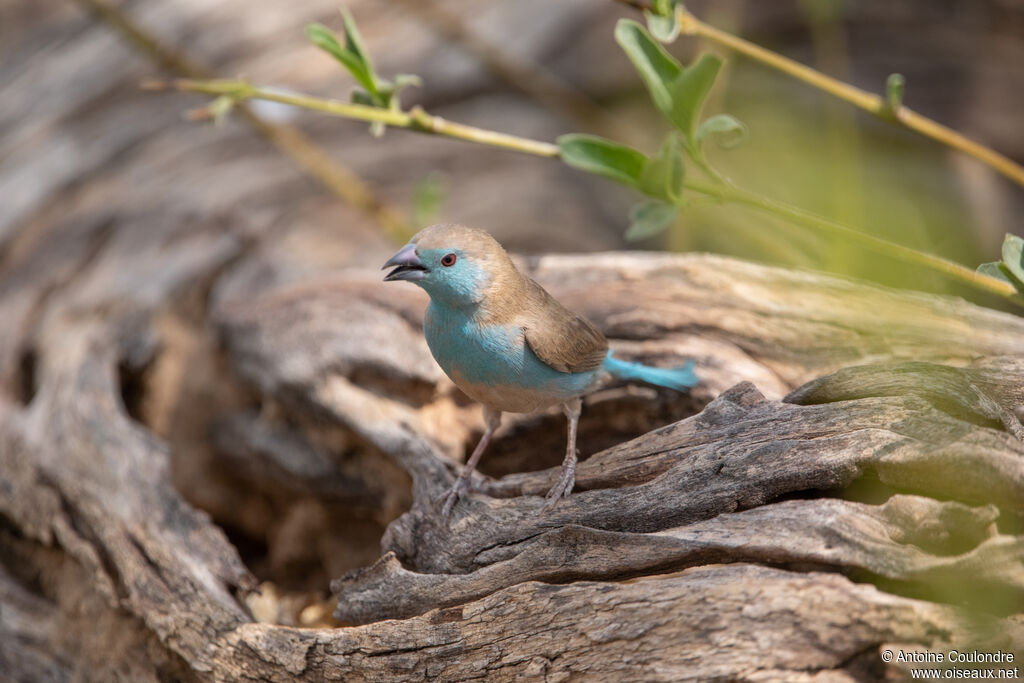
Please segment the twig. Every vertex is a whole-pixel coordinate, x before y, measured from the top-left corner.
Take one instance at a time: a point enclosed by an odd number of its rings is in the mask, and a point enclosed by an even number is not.
[[[785,218],[793,223],[833,235],[858,244],[876,253],[933,270],[978,289],[1013,301],[1019,305],[1024,305],[1024,300],[1012,284],[985,275],[955,262],[865,233],[845,225],[824,218],[796,207],[738,188],[731,184],[721,185],[707,185],[698,181],[692,181],[686,184],[690,189]]]
[[[884,120],[896,123],[968,155],[991,167],[1024,187],[1024,168],[1005,156],[945,126],[900,105],[894,108],[882,96],[862,90],[738,37],[704,23],[680,5],[676,5],[681,33],[705,38],[792,76],[837,98],[847,102]],[[648,3],[618,0],[624,4],[641,9],[651,9],[639,6]]]
[[[383,202],[355,172],[335,160],[295,127],[284,124],[268,122],[243,105],[238,107],[238,113],[243,121],[273,144],[301,168],[348,204],[368,215],[380,226],[400,241],[404,241],[413,231],[402,213]],[[104,0],[77,0],[80,4],[117,31],[140,51],[168,70],[195,79],[206,79],[214,77],[206,67],[166,46],[154,35],[135,23],[124,13]]]
[[[227,96],[237,101],[253,99],[273,101],[344,118],[383,123],[390,126],[465,140],[544,157],[557,157],[560,149],[555,145],[448,121],[441,117],[427,114],[422,108],[415,107],[408,112],[368,106],[260,88],[242,80],[206,80],[178,79],[165,84],[150,83],[150,87],[165,85],[181,91],[202,93],[219,96]]]
[[[548,158],[557,158],[561,155],[557,145],[455,123],[430,115],[418,107],[408,112],[366,106],[260,88],[241,80],[225,80],[203,81],[180,79],[160,86],[218,96],[227,96],[237,100],[262,99],[293,105],[335,116],[371,122],[376,121],[395,127],[470,141]],[[683,184],[686,188],[709,197],[740,204],[782,217],[794,223],[826,234],[842,236],[880,254],[931,269],[979,290],[1010,300],[1019,305],[1024,305],[1024,300],[1011,284],[979,273],[952,261],[863,233],[851,227],[831,221],[800,209],[735,187],[728,183],[707,182],[687,177]]]

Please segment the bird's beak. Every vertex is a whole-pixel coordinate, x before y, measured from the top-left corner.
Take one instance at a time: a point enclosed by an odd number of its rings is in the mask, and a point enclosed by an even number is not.
[[[382,268],[396,267],[384,277],[385,281],[403,280],[412,281],[422,279],[427,271],[417,254],[415,244],[409,243],[403,247],[384,264]]]

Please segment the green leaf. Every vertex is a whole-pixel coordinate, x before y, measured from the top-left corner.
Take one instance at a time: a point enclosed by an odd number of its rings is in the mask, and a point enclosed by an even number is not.
[[[727,114],[720,114],[708,118],[697,128],[696,139],[698,145],[703,144],[704,139],[710,135],[714,136],[719,146],[725,149],[731,149],[740,145],[747,137],[747,129],[745,125],[734,117]]]
[[[639,189],[650,196],[670,202],[675,203],[680,200],[683,186],[684,170],[682,152],[676,133],[670,133],[666,138],[661,147],[657,156],[646,161],[641,175]]]
[[[394,89],[397,92],[406,87],[420,87],[423,83],[422,79],[417,75],[413,74],[397,74],[394,78]]]
[[[656,2],[653,11],[644,10],[643,14],[650,32],[658,41],[665,43],[671,43],[678,37],[680,29],[678,18],[675,8],[676,0],[668,0],[660,3]]]
[[[977,267],[976,272],[1012,284],[1020,290],[1021,284],[1010,275],[1009,270],[1001,261],[995,261],[981,264]]]
[[[347,8],[341,7],[340,12],[343,19],[345,29],[346,49],[358,59],[364,66],[368,82],[363,82],[364,87],[375,96],[379,91],[377,78],[370,55],[364,48],[361,36],[352,15]]]
[[[659,16],[665,16],[674,11],[674,7],[677,1],[678,0],[653,0],[651,5],[653,13]]]
[[[559,146],[562,160],[569,166],[609,178],[623,184],[638,188],[647,158],[642,153],[629,147],[600,137],[581,134],[568,134],[558,138],[557,142]]]
[[[209,106],[209,110],[213,119],[214,124],[218,126],[222,125],[231,111],[234,107],[236,103],[235,99],[226,95],[221,95],[212,101]]]
[[[669,90],[673,103],[671,119],[684,134],[690,145],[697,148],[697,127],[705,101],[721,66],[721,59],[714,55],[706,53],[699,56],[696,62],[683,70],[680,76],[670,84]]]
[[[369,66],[361,55],[353,52],[346,47],[342,47],[332,32],[324,25],[317,23],[313,23],[306,26],[306,33],[309,40],[316,46],[331,55],[344,66],[365,89],[372,93],[376,92],[377,88]]]
[[[615,38],[637,70],[649,91],[656,106],[668,118],[674,121],[673,97],[670,91],[670,86],[682,73],[682,66],[660,44],[653,40],[645,28],[635,21],[623,19],[616,24]]]
[[[900,109],[902,105],[905,89],[905,77],[898,73],[893,73],[888,76],[886,83],[886,105],[890,112],[895,114]]]
[[[1012,234],[1006,234],[1002,248],[1002,261],[1009,270],[1012,275],[1020,282],[1024,282],[1024,239]]]
[[[615,30],[615,38],[634,65],[650,93],[656,106],[685,136],[689,147],[696,149],[697,126],[704,103],[721,66],[721,58],[705,52],[693,64],[685,68],[660,45],[643,26],[632,20],[619,20]]]
[[[386,108],[387,100],[383,99],[381,95],[373,95],[361,89],[357,88],[351,92],[351,101],[355,104],[379,108]],[[386,124],[379,121],[374,121],[369,124],[369,130],[372,136],[376,138],[382,137],[386,129]]]
[[[630,213],[631,224],[625,235],[626,241],[637,241],[651,237],[661,233],[669,227],[676,217],[678,210],[676,206],[658,201],[648,201],[634,206]]]
[[[364,46],[356,24],[350,12],[342,7],[341,12],[344,24],[345,46],[341,45],[332,31],[321,24],[315,23],[308,25],[306,29],[307,36],[312,43],[335,57],[353,76],[362,87],[354,90],[350,96],[353,103],[396,111],[400,110],[399,93],[403,88],[423,83],[418,76],[407,74],[398,74],[393,82],[380,78],[375,72],[371,58]],[[376,137],[383,135],[386,127],[382,122],[372,122],[369,131]]]
[[[374,107],[378,106],[378,100],[364,90],[356,88],[352,92],[350,98],[352,103],[357,104]]]
[[[394,82],[386,81],[381,81],[379,86],[382,105],[395,111],[400,111],[400,94],[403,89],[415,86],[417,87],[422,85],[422,79],[418,76],[410,74],[397,74],[394,78]]]

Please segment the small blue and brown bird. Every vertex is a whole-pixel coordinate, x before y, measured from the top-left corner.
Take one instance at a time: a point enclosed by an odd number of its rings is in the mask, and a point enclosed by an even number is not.
[[[431,352],[442,369],[461,390],[484,406],[486,429],[454,485],[445,496],[442,513],[445,517],[468,488],[470,477],[505,412],[526,413],[561,404],[568,419],[568,440],[560,479],[548,492],[543,511],[550,510],[562,496],[568,496],[574,485],[577,459],[576,436],[582,396],[612,378],[635,380],[683,391],[698,383],[691,362],[677,368],[658,368],[614,359],[604,336],[589,321],[565,308],[533,280],[521,274],[500,244],[484,231],[450,223],[425,228],[383,265],[395,268],[383,279],[411,281],[426,290],[431,299],[424,318],[424,333]]]

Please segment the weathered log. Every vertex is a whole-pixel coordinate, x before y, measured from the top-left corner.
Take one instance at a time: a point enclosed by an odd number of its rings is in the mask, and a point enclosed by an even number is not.
[[[117,325],[118,344],[93,324],[56,312],[41,329],[40,341],[62,339],[57,348],[38,346],[38,388],[27,411],[8,402],[3,412],[3,514],[27,542],[57,543],[88,570],[112,603],[140,617],[147,628],[198,671],[229,678],[252,674],[278,680],[297,675],[372,679],[386,667],[397,677],[465,677],[484,660],[497,678],[527,672],[588,670],[596,676],[616,676],[619,644],[639,652],[633,666],[657,665],[664,677],[721,675],[753,671],[782,680],[799,670],[838,670],[852,665],[878,668],[872,648],[888,640],[943,645],[950,639],[995,643],[962,621],[979,605],[939,607],[852,584],[869,578],[890,591],[949,602],[941,588],[970,575],[985,594],[1003,597],[999,607],[980,601],[997,628],[1022,594],[1020,537],[989,527],[1019,512],[1024,475],[1021,443],[981,410],[972,389],[1015,373],[985,374],[983,364],[971,365],[971,383],[950,382],[949,368],[915,377],[914,390],[843,400],[843,373],[791,395],[808,406],[767,399],[747,383],[725,392],[699,414],[591,457],[580,466],[579,490],[546,518],[536,517],[541,493],[554,470],[481,481],[492,495],[473,494],[458,507],[451,527],[440,523],[432,498],[452,480],[445,449],[432,437],[439,424],[461,424],[461,438],[469,438],[476,411],[457,402],[428,360],[415,327],[415,306],[365,293],[369,282],[357,275],[326,285],[273,293],[247,304],[226,302],[216,309],[229,354],[242,376],[277,407],[246,418],[248,443],[275,443],[260,434],[299,435],[340,428],[410,472],[414,482],[414,508],[391,526],[384,542],[400,551],[367,570],[340,583],[339,617],[352,622],[404,617],[362,627],[312,632],[252,624],[224,586],[252,586],[229,545],[167,489],[162,445],[124,414],[117,371],[133,349],[154,348],[146,324]],[[759,626],[796,642],[787,659],[758,658],[750,651],[729,653],[709,670],[669,656],[680,642],[715,649],[707,629],[663,625],[668,608],[725,620],[730,599],[752,602],[751,589],[767,600],[790,600],[794,611]],[[729,281],[810,278],[715,258],[620,256],[607,280],[587,283],[591,291],[622,290],[621,273],[676,263],[663,278],[633,278],[633,294],[664,289],[680,273],[731,270]],[[817,498],[860,480],[870,470],[886,485],[915,492],[880,505]],[[976,310],[974,348],[1005,356],[1012,348],[1013,317]],[[818,599],[844,612],[829,628],[848,634],[821,650],[801,639],[796,625],[822,619]],[[926,297],[894,294],[820,278],[821,289],[835,288],[844,297],[880,297],[927,310],[950,304]],[[327,497],[337,495],[312,483],[330,471],[323,459],[289,470],[283,489]],[[556,635],[543,646],[525,641],[554,600],[559,604]],[[649,343],[670,363],[687,342],[670,329]],[[888,320],[864,321],[863,338],[905,335]],[[919,355],[950,357],[949,347],[924,343],[938,335],[915,331]],[[1007,408],[1017,394],[987,386],[983,395]],[[758,353],[749,341],[752,366],[781,352],[767,341]],[[270,488],[281,471],[252,469],[248,475]],[[606,629],[611,624],[649,624],[623,638]],[[416,654],[426,643],[445,644],[430,664]],[[694,566],[677,581],[644,577]],[[722,296],[717,305],[734,311],[749,304]],[[770,564],[773,570],[718,565],[722,562]],[[576,634],[605,632],[579,648]],[[273,446],[256,459],[279,457],[285,450]],[[608,599],[610,613],[583,607]],[[808,569],[840,570],[849,576],[806,573]],[[707,334],[731,343],[728,329]],[[829,301],[828,311],[857,310]],[[717,364],[702,360],[713,382]],[[644,355],[646,341],[628,347]],[[822,325],[817,311],[807,325]]]
[[[398,622],[389,621],[330,632],[310,632],[248,624],[232,633],[225,663],[251,676],[285,681],[282,671],[316,678],[373,681],[385,677],[392,680],[511,680],[525,677],[563,681],[579,675],[593,680],[733,680],[788,681],[811,680],[876,680],[885,675],[876,654],[883,643],[927,643],[934,648],[950,647],[951,635],[970,630],[954,608],[895,597],[829,573],[798,573],[742,564],[699,567],[676,574],[619,582],[579,582],[566,585],[523,583],[477,601]],[[988,648],[1007,650],[1022,642],[1019,625],[982,618],[976,626]]]
[[[840,568],[862,579],[868,575],[898,583],[903,591],[927,590],[937,584],[973,582],[973,589],[957,596],[965,602],[986,594],[995,604],[1004,599],[1018,604],[1024,595],[1023,576],[1008,569],[1024,560],[1024,544],[1018,536],[989,536],[998,514],[993,508],[973,508],[921,498],[896,496],[881,507],[828,499],[781,502],[653,533],[609,531],[569,523],[510,547],[487,548],[477,555],[482,567],[468,574],[418,573],[407,570],[392,551],[372,567],[357,571],[332,585],[339,598],[336,616],[346,622],[359,623],[387,618],[403,618],[438,608],[462,604],[494,592],[503,587],[530,580],[557,583],[590,579],[616,579],[713,563],[756,562],[774,566]]]

